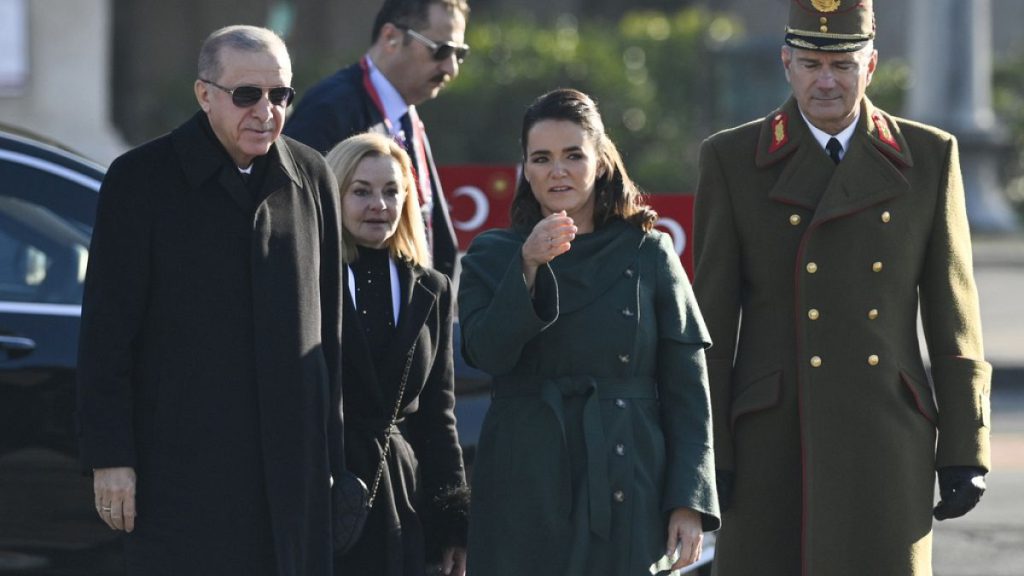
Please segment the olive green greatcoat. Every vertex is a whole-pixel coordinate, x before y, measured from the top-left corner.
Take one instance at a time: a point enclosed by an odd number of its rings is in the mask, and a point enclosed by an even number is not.
[[[643,574],[664,552],[669,511],[683,506],[702,512],[705,530],[719,527],[714,478],[709,399],[704,358],[707,335],[688,282],[668,237],[658,232],[647,233],[620,220],[574,240],[571,250],[538,271],[533,301],[523,279],[521,253],[524,236],[512,231],[491,231],[478,236],[465,257],[458,300],[466,359],[495,376],[494,398],[484,423],[474,469],[469,545],[469,574],[486,576],[613,576]]]
[[[977,292],[972,275],[971,247],[955,138],[936,129],[884,114],[865,99],[846,157],[836,166],[814,139],[792,99],[765,119],[714,135],[703,144],[695,220],[695,291],[715,345],[708,353],[718,469],[736,471],[735,497],[718,541],[715,573],[720,576],[918,576],[931,574],[931,533],[935,467],[962,465],[989,468],[989,393],[991,368],[983,359]],[[931,362],[932,387],[921,357],[916,321],[919,303]]]

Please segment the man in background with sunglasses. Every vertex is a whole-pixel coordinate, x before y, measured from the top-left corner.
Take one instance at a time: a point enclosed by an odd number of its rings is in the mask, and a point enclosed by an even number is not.
[[[297,106],[285,129],[286,134],[324,153],[349,136],[368,131],[381,133],[395,138],[405,147],[413,160],[428,239],[433,255],[433,267],[455,280],[458,248],[456,237],[424,127],[415,107],[437,96],[444,86],[458,76],[459,66],[470,50],[464,41],[469,8],[464,0],[386,0],[375,18],[371,47],[360,61],[329,76],[314,86]]]
[[[211,33],[201,48],[194,92],[201,110],[177,129],[121,156],[111,165],[101,188],[83,300],[79,361],[78,421],[83,468],[93,473],[96,512],[113,530],[123,530],[128,575],[327,576],[332,574],[330,478],[340,471],[340,414],[340,232],[337,184],[322,157],[312,149],[279,136],[292,96],[290,59],[283,41],[268,29],[233,25]]]

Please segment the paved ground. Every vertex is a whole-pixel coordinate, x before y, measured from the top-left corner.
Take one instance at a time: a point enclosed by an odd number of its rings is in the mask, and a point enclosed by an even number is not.
[[[995,368],[993,399],[993,470],[988,479],[988,491],[977,509],[961,519],[936,523],[934,537],[934,567],[936,576],[1024,576],[1024,237],[1008,238],[980,238],[975,240],[975,272],[981,299],[986,355]]]

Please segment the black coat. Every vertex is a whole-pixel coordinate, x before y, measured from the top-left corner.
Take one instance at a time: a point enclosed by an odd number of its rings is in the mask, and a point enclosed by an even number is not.
[[[353,135],[366,132],[374,132],[389,136],[383,115],[365,88],[364,72],[360,64],[356,63],[335,73],[316,84],[299,102],[290,116],[284,130],[285,134],[318,150],[325,154],[338,143]],[[458,270],[458,243],[428,140],[426,152],[433,192],[432,231],[433,268],[445,274],[457,282]]]
[[[322,158],[311,149],[281,137],[270,149],[263,187],[254,198],[212,133],[204,114],[200,113],[173,132],[126,153],[112,164],[101,189],[84,295],[79,364],[79,415],[82,465],[87,469],[130,465],[137,470],[137,529],[126,537],[126,552],[131,574],[275,574],[283,576],[329,575],[331,569],[329,425],[340,455],[340,406],[329,408],[340,400],[340,230],[337,186]]]
[[[447,539],[437,509],[438,497],[452,487],[465,486],[465,477],[454,417],[454,380],[452,348],[453,298],[450,281],[442,274],[396,261],[401,292],[401,306],[395,334],[383,362],[384,372],[379,374],[370,360],[371,352],[346,287],[345,303],[343,368],[346,435],[346,457],[348,467],[371,487],[380,461],[384,435],[396,404],[402,376],[411,352],[412,360],[400,411],[398,430],[392,434],[390,453],[386,461],[378,495],[360,540],[347,556],[336,561],[338,575],[420,576],[424,574],[425,540],[436,538],[438,547],[457,543]]]

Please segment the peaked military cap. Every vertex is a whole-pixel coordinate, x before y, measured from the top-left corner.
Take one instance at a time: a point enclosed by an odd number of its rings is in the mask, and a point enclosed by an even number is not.
[[[835,52],[852,52],[862,49],[875,35],[875,21],[871,0],[791,0],[789,18],[786,30],[785,43],[793,47],[808,50]]]

